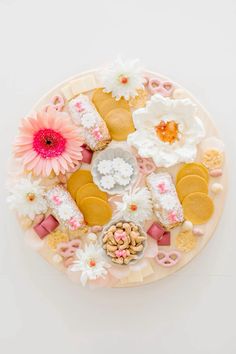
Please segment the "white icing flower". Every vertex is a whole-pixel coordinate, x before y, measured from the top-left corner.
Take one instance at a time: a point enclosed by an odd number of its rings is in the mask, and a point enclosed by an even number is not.
[[[133,114],[133,119],[136,131],[128,136],[128,143],[138,149],[139,155],[144,158],[152,158],[155,163],[158,167],[169,167],[181,162],[191,162],[196,158],[197,150],[197,145],[205,135],[205,130],[201,121],[196,115],[196,105],[189,99],[178,99],[174,100],[169,98],[165,98],[159,95],[153,95],[145,108],[138,109]]]
[[[112,92],[112,96],[119,100],[122,96],[127,100],[132,97],[136,97],[138,89],[143,89],[144,78],[143,78],[141,69],[138,60],[135,60],[123,62],[121,59],[117,59],[113,64],[108,67],[103,74],[102,80],[104,87],[104,92]]]
[[[44,187],[40,185],[40,180],[33,180],[30,174],[26,177],[22,177],[18,182],[11,190],[11,195],[7,198],[7,202],[10,204],[10,208],[16,210],[19,214],[23,216],[27,216],[33,220],[36,215],[47,212],[47,203],[44,197],[44,191],[45,193]]]
[[[119,172],[120,170],[124,168],[126,163],[124,159],[119,157],[115,158],[112,161],[113,166],[114,170]]]
[[[105,175],[107,176],[103,176],[100,181],[101,186],[105,189],[108,189],[109,190],[113,188],[115,184],[115,182],[114,178],[110,175]]]
[[[127,186],[130,182],[130,177],[123,177],[120,173],[116,173],[114,176],[115,182],[120,185],[123,186]]]
[[[85,113],[87,114],[83,114],[81,118],[81,125],[85,128],[89,129],[95,126],[96,122],[96,115],[95,117],[94,113]]]
[[[108,160],[102,160],[100,161],[99,162],[97,168],[100,173],[105,175],[108,174],[112,173],[113,169],[113,165],[112,161]]]
[[[81,282],[84,287],[88,280],[95,280],[100,277],[104,278],[107,274],[107,270],[110,266],[103,257],[103,251],[100,245],[90,243],[89,245],[85,245],[84,250],[79,248],[76,252],[76,259],[71,267],[71,271],[77,272],[77,271],[81,272]]]
[[[69,220],[73,215],[74,211],[72,207],[69,203],[64,202],[64,203],[61,204],[58,208],[58,213],[60,218],[65,221]]]
[[[140,189],[139,190],[128,195],[127,194],[123,196],[122,201],[123,202],[116,202],[118,212],[121,212],[124,217],[130,219],[131,219],[137,222],[143,222],[152,218],[153,213],[152,208],[151,192],[145,187]]]
[[[131,177],[131,176],[133,173],[133,168],[129,163],[125,162],[122,169],[120,170],[120,174],[124,177]]]

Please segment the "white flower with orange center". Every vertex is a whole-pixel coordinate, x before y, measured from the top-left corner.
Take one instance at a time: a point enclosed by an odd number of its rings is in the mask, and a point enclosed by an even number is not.
[[[205,135],[205,130],[201,121],[196,115],[196,105],[189,99],[178,99],[174,100],[169,98],[165,98],[159,95],[153,95],[145,108],[138,109],[133,114],[133,119],[136,131],[128,136],[128,143],[136,148],[140,156],[144,158],[152,158],[155,163],[158,167],[169,167],[182,162],[192,162],[196,158],[197,150],[197,145]]]
[[[152,218],[153,213],[152,208],[151,192],[145,187],[142,188],[129,194],[125,194],[122,198],[122,202],[116,202],[117,210],[117,212],[121,214],[123,217],[134,221],[138,223],[141,223]]]
[[[107,274],[107,270],[110,266],[103,257],[103,250],[100,246],[96,244],[90,243],[91,244],[85,245],[84,249],[78,249],[76,252],[76,259],[73,264],[70,270],[74,272],[81,272],[81,276],[80,279],[83,286],[85,286],[88,280],[95,280],[99,278],[105,278]]]
[[[47,212],[47,203],[44,197],[44,191],[45,193],[44,187],[40,185],[40,180],[33,180],[30,174],[27,176],[21,178],[11,189],[11,193],[7,200],[9,204],[11,209],[15,210],[20,214],[18,215],[27,216],[33,220],[36,215]]]
[[[102,79],[104,87],[104,92],[110,93],[111,92],[113,97],[115,97],[118,101],[122,96],[127,100],[138,95],[137,89],[144,89],[143,82],[144,84],[144,78],[138,60],[135,60],[123,62],[121,59],[117,59],[114,63],[109,66],[102,74]]]

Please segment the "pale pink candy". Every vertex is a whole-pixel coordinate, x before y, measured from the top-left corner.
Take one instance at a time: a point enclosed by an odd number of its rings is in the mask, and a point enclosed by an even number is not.
[[[121,240],[125,240],[126,238],[126,232],[125,231],[121,232],[116,231],[114,234],[115,240],[117,241]]]
[[[68,222],[71,227],[72,230],[74,230],[78,229],[81,225],[81,224],[75,217],[71,217],[69,221],[70,222]]]
[[[126,257],[126,251],[124,250],[116,250],[115,253],[116,257]]]
[[[45,112],[47,112],[49,108],[55,109],[57,111],[62,111],[63,108],[65,104],[64,98],[60,95],[54,95],[50,100],[49,104],[44,107]]]
[[[155,171],[156,167],[152,159],[144,158],[142,158],[138,156],[137,159],[138,164],[139,168],[141,174],[146,175],[147,175]]]
[[[163,96],[164,97],[170,97],[174,89],[174,87],[172,83],[168,81],[164,81],[160,79],[154,78],[150,78],[147,87],[151,94],[159,94]]]
[[[179,261],[181,257],[181,254],[177,251],[171,251],[167,252],[163,251],[159,251],[157,256],[156,259],[157,263],[162,266],[165,267],[171,267],[177,264]]]

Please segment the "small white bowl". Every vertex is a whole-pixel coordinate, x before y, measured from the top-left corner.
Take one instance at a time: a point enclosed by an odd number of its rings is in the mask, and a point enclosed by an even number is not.
[[[91,172],[93,176],[94,183],[103,191],[108,193],[112,195],[117,194],[122,194],[133,185],[136,180],[138,176],[138,167],[136,159],[129,151],[123,149],[118,147],[113,147],[115,148],[108,148],[98,153],[92,164],[91,171]],[[100,185],[100,181],[103,176],[98,170],[97,166],[101,160],[112,160],[118,157],[119,157],[123,159],[123,160],[131,165],[133,169],[133,173],[130,180],[129,184],[127,186],[123,186],[116,183],[114,187],[110,189],[106,189],[104,188]]]
[[[112,266],[128,266],[136,264],[139,260],[143,258],[144,254],[147,244],[147,235],[141,225],[131,220],[125,219],[115,219],[117,220],[112,220],[110,223],[105,226],[102,233],[100,237],[101,246],[103,250],[104,254],[104,255],[108,261]],[[143,250],[137,253],[138,258],[134,260],[132,260],[126,265],[127,264],[122,264],[120,265],[113,262],[112,261],[110,256],[108,256],[106,252],[103,248],[103,238],[105,234],[111,226],[116,224],[119,222],[128,222],[126,223],[133,222],[139,229],[140,235],[146,237],[146,239],[143,243]]]

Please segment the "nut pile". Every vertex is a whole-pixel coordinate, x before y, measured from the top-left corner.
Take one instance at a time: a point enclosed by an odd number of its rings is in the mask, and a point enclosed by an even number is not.
[[[146,238],[141,232],[140,228],[132,222],[124,222],[120,221],[109,228],[106,232],[103,237],[103,247],[106,251],[106,253],[112,260],[112,262],[122,265],[126,265],[130,262],[135,260],[139,258],[139,254],[143,251]]]

